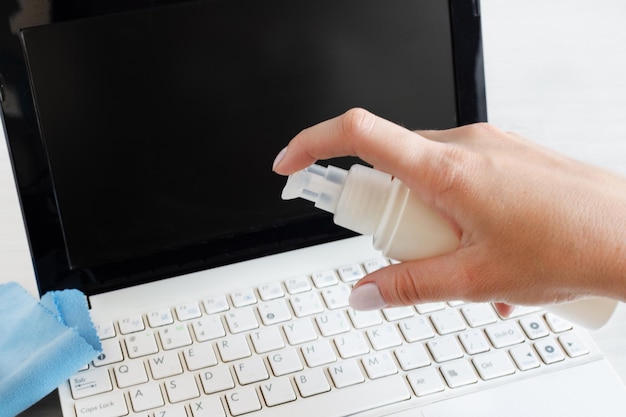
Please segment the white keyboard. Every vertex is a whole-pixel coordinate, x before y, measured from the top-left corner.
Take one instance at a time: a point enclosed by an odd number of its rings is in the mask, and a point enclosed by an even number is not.
[[[388,264],[383,258],[244,289],[226,295],[202,296],[191,302],[96,324],[104,350],[99,357],[67,382],[76,417],[118,417],[123,416],[190,417],[303,415],[302,410],[313,409],[318,416],[344,416],[393,404],[431,401],[463,391],[564,366],[590,356],[589,344],[572,325],[539,309],[518,309],[513,318],[502,320],[490,304],[435,303],[358,313],[347,306],[351,286],[366,273]]]

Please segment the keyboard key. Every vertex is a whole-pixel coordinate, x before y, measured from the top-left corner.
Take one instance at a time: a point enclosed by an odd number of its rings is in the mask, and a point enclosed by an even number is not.
[[[357,281],[366,275],[360,265],[356,264],[351,265],[347,265],[339,268],[338,271],[339,275],[343,281],[348,283]]]
[[[162,349],[169,350],[189,345],[191,345],[192,341],[191,336],[188,329],[186,325],[178,323],[177,324],[160,329],[158,332],[161,341]]]
[[[427,342],[427,346],[431,353],[435,361],[439,363],[463,357],[463,352],[459,344],[453,336],[445,336]]]
[[[394,374],[399,372],[391,352],[381,352],[366,356],[361,360],[368,377],[371,379],[375,379],[380,378]]]
[[[148,321],[149,326],[154,328],[163,326],[174,323],[173,317],[171,311],[168,309],[161,309],[163,310],[153,311],[147,315]]]
[[[285,282],[286,290],[291,294],[298,294],[309,291],[312,289],[309,279],[305,276],[295,277],[290,279]]]
[[[211,394],[236,387],[234,381],[228,366],[221,365],[219,366],[212,367],[201,372],[200,377],[202,388],[205,394]]]
[[[210,396],[199,399],[194,400],[191,402],[189,404],[193,417],[227,417],[221,401],[219,397],[215,396]]]
[[[352,329],[345,314],[342,310],[330,313],[324,313],[317,316],[315,320],[322,335],[326,337],[348,332]]]
[[[459,339],[465,350],[468,354],[472,355],[488,351],[491,348],[483,332],[479,330],[470,330],[459,335]]]
[[[239,333],[247,331],[258,328],[259,326],[256,316],[252,307],[245,307],[243,308],[233,309],[224,315],[229,329],[231,333]]]
[[[527,370],[536,368],[540,366],[540,363],[535,353],[529,345],[523,344],[525,345],[516,346],[510,350],[511,355],[517,366],[522,372]]]
[[[352,332],[337,336],[334,340],[335,345],[341,357],[345,359],[369,353],[370,350],[364,337],[361,332]]]
[[[466,359],[461,359],[446,363],[441,366],[440,371],[444,377],[445,380],[450,388],[455,388],[476,383],[478,379],[471,364]]]
[[[268,361],[272,371],[275,376],[281,376],[300,371],[304,369],[300,357],[295,349],[289,348],[273,353],[268,356]]]
[[[226,334],[223,325],[219,316],[215,315],[210,315],[208,316],[204,316],[192,322],[192,327],[197,340],[200,342],[204,342],[210,340],[225,336]]]
[[[461,331],[465,329],[466,325],[463,319],[457,310],[453,309],[447,309],[442,311],[433,312],[430,317],[432,323],[436,331],[441,335],[453,333]]]
[[[260,285],[258,289],[261,300],[266,301],[272,300],[284,297],[284,292],[279,282],[273,282]]]
[[[322,297],[328,309],[333,310],[346,307],[350,304],[348,303],[349,297],[351,291],[349,287],[345,285],[339,285],[325,288],[322,292]]]
[[[116,336],[115,328],[112,321],[103,322],[94,324],[94,328],[96,329],[97,334],[101,341],[105,339],[111,338]]]
[[[389,265],[389,263],[386,259],[382,258],[376,258],[378,259],[374,259],[364,262],[364,267],[367,274],[371,273],[385,267]]]
[[[152,354],[158,352],[158,348],[154,334],[152,331],[144,331],[144,332],[133,334],[126,338],[125,341],[129,358],[135,358]]]
[[[206,299],[203,303],[206,313],[210,315],[226,311],[230,308],[227,300],[225,295],[221,295],[217,296],[213,296]]]
[[[317,334],[314,328],[314,326],[311,320],[305,319],[307,320],[301,320],[293,321],[283,326],[284,331],[288,341],[291,345],[295,345],[311,341],[317,339]]]
[[[91,370],[80,372],[69,379],[73,399],[79,399],[109,391],[111,391],[113,388],[109,373],[106,368],[93,368]]]
[[[314,367],[330,363],[336,361],[336,356],[329,341],[324,339],[302,346],[301,350],[305,360],[309,367]]]
[[[261,409],[261,404],[255,388],[253,387],[241,387],[227,393],[226,394],[226,401],[232,415],[237,416],[259,410]]]
[[[111,392],[79,401],[75,403],[76,417],[120,417],[128,414],[128,409],[122,392]]]
[[[251,356],[251,351],[244,335],[232,335],[218,341],[217,346],[222,361],[227,362],[245,358]]]
[[[422,316],[416,316],[399,322],[399,328],[406,341],[410,343],[427,339],[434,337],[435,334],[432,327],[427,319]]]
[[[551,339],[543,339],[535,343],[535,348],[544,363],[549,364],[562,361],[566,358],[558,343],[554,340],[550,338]]]
[[[409,344],[395,350],[396,357],[402,369],[406,371],[430,365],[431,361],[426,350],[422,344]]]
[[[343,388],[364,382],[365,380],[360,368],[355,359],[354,360],[342,361],[332,365],[327,369],[335,387],[339,388]]]
[[[143,320],[140,315],[136,315],[128,317],[123,319],[118,322],[121,334],[128,334],[144,330],[145,328]]]
[[[268,379],[269,375],[262,358],[260,357],[254,357],[242,361],[236,362],[233,365],[238,380],[241,385],[246,385]]]
[[[257,303],[257,298],[252,289],[248,288],[249,289],[242,289],[231,293],[231,300],[235,308],[241,308],[239,307],[249,306]]]
[[[154,417],[187,417],[187,414],[185,410],[184,405],[178,404],[180,405],[173,405],[163,408],[158,409],[154,411]]]
[[[314,292],[309,292],[307,293],[299,294],[294,297],[290,299],[291,304],[295,314],[298,317],[303,317],[308,316],[320,313],[325,309],[320,299],[318,294]]]
[[[322,369],[312,369],[296,375],[295,380],[297,386],[301,396],[306,398],[311,396],[330,391],[331,387],[325,374]]]
[[[484,380],[492,379],[515,373],[515,368],[509,356],[505,351],[498,350],[476,356],[472,361],[481,378]]]
[[[385,324],[377,327],[368,329],[366,333],[369,340],[375,350],[382,350],[401,345],[402,341],[401,337],[395,325],[389,324]]]
[[[419,397],[428,395],[443,391],[445,386],[438,371],[430,366],[426,368],[420,369],[412,372],[407,375],[407,378],[415,394]]]
[[[547,323],[554,333],[559,333],[571,330],[573,325],[568,321],[552,313],[547,313],[545,316]]]
[[[270,327],[257,330],[250,334],[250,338],[252,342],[254,349],[257,353],[264,353],[279,349],[284,348],[285,344],[279,331],[278,327]]]
[[[113,368],[117,384],[120,388],[124,388],[148,382],[148,375],[142,360],[134,360],[132,361],[128,361],[122,364],[118,364]]]
[[[415,315],[415,309],[410,306],[406,306],[402,307],[386,308],[381,311],[387,321],[395,321],[411,317]]]
[[[538,339],[549,335],[549,331],[543,319],[537,314],[532,315],[523,317],[518,321],[526,334],[530,339]]]
[[[497,322],[497,316],[490,304],[468,304],[461,307],[460,310],[465,319],[470,326],[471,327],[478,327]]]
[[[168,399],[172,403],[177,403],[199,397],[200,394],[198,388],[194,375],[188,373],[165,380],[165,386]]]
[[[261,391],[265,402],[267,406],[271,407],[296,400],[296,395],[289,379],[285,378],[278,378],[261,384]]]
[[[129,397],[131,401],[132,407],[135,412],[139,412],[163,406],[165,405],[159,385],[155,383],[151,383],[131,388],[129,392]]]
[[[584,355],[589,353],[589,348],[578,335],[571,333],[561,335],[558,339],[561,345],[564,349],[569,357],[576,357]]]
[[[268,326],[274,324],[287,321],[292,318],[291,314],[285,300],[281,299],[278,299],[260,303],[258,307],[258,312],[264,325]]]
[[[352,309],[348,309],[348,315],[353,325],[357,329],[361,329],[378,325],[382,324],[382,320],[381,316],[379,312],[374,310],[368,311],[357,311]]]
[[[178,354],[175,352],[163,352],[163,353],[150,357],[148,362],[153,378],[158,379],[169,377],[175,375],[181,374],[183,370]]]
[[[417,310],[420,314],[426,314],[431,313],[435,311],[442,310],[446,308],[446,303],[442,302],[434,302],[432,303],[427,303],[419,304],[415,306]]]
[[[94,366],[98,367],[101,366],[109,365],[113,363],[120,362],[124,359],[119,341],[116,339],[106,339],[101,341],[102,348],[102,352],[93,361]]]
[[[315,287],[319,288],[323,288],[335,285],[339,282],[337,276],[334,271],[326,271],[314,273],[311,277]]]
[[[493,346],[497,348],[500,348],[521,343],[524,341],[524,335],[516,322],[512,321],[508,321],[492,325],[486,328],[486,333]]]
[[[181,321],[185,321],[201,317],[202,313],[199,306],[197,302],[188,302],[190,303],[181,304],[175,307],[176,317]]]
[[[190,347],[183,350],[183,355],[188,369],[192,371],[215,365],[218,363],[215,353],[211,344],[209,343],[197,343]]]

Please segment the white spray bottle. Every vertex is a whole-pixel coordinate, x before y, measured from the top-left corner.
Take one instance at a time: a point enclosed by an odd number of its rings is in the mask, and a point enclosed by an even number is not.
[[[372,235],[374,248],[381,251],[385,256],[398,261],[416,260],[451,252],[459,246],[459,240],[446,221],[431,207],[422,201],[400,181],[385,173],[360,165],[353,165],[349,171],[333,166],[324,167],[314,164],[290,176],[283,190],[282,199],[302,198],[314,202],[316,207],[334,214],[334,223],[364,235]],[[607,322],[617,305],[617,301],[603,298],[594,297],[561,304],[543,306],[548,310],[566,319],[589,328],[598,328]]]

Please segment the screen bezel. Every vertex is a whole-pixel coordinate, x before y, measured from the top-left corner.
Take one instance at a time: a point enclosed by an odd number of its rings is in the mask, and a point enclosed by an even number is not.
[[[218,243],[189,247],[164,253],[116,262],[95,268],[71,269],[64,255],[61,224],[41,224],[41,211],[48,209],[54,194],[46,163],[45,150],[37,136],[36,120],[33,114],[26,111],[18,125],[7,123],[7,135],[34,264],[41,294],[53,289],[79,288],[89,295],[116,289],[132,284],[138,284],[257,257],[352,236],[352,232],[333,226],[329,215],[321,215],[300,225],[310,237],[306,242],[302,242],[300,234],[294,235],[290,228],[277,228],[258,234],[251,243],[249,236],[239,242],[230,241],[228,252]],[[449,4],[452,33],[456,101],[458,125],[487,121],[480,20],[480,15],[477,3],[460,0],[450,0]],[[34,163],[39,166],[39,174],[36,179],[22,167]],[[213,254],[209,262],[204,254],[208,252]]]

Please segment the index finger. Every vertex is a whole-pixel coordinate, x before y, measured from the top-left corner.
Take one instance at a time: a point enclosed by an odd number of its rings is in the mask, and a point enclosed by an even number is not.
[[[282,155],[277,160],[274,167],[275,172],[285,175],[291,174],[308,166],[317,160],[343,156],[356,156],[384,171],[400,178],[409,176],[416,166],[427,167],[425,163],[432,159],[437,144],[422,137],[402,127],[360,108],[348,110],[343,115],[320,123],[301,132],[292,139]]]

